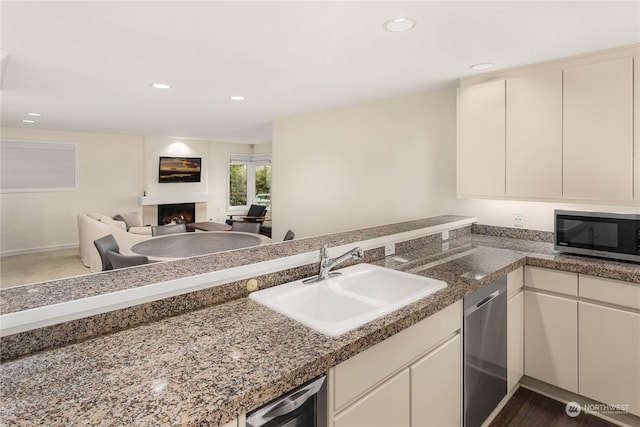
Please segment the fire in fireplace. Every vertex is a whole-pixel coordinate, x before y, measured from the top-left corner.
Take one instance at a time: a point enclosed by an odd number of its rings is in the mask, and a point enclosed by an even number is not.
[[[186,224],[195,222],[195,203],[181,203],[179,204],[168,204],[158,205],[158,225],[163,225],[175,223],[176,224],[184,223]]]

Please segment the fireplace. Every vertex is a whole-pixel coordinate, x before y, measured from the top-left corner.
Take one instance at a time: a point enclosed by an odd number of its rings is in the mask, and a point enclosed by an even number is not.
[[[182,223],[191,223],[195,222],[196,208],[196,203],[179,203],[177,204],[162,204],[157,206],[157,213],[158,225],[164,225],[173,223],[177,224]]]

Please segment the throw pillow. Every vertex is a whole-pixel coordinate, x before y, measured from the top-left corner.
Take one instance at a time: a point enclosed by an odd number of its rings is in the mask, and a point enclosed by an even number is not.
[[[143,225],[142,222],[142,216],[140,212],[129,212],[125,213],[120,214],[124,219],[128,225],[128,228],[133,227],[138,227]]]
[[[118,214],[114,216],[113,219],[117,221],[121,221],[125,223],[126,232],[127,231],[129,231],[130,227],[130,226],[126,220],[122,215]]]

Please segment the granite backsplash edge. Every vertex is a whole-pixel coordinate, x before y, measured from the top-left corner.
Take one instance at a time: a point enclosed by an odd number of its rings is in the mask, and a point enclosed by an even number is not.
[[[38,352],[60,347],[157,321],[168,317],[175,316],[248,296],[245,279],[201,290],[82,318],[58,324],[0,337],[0,362],[12,360]],[[316,275],[318,270],[318,262],[255,277],[262,289]],[[400,255],[443,240],[440,232],[430,235],[396,243],[396,254]],[[374,262],[385,258],[385,247],[378,247],[365,251],[365,257],[358,262]],[[452,230],[449,238],[457,238],[471,233],[471,225]],[[343,264],[350,265],[357,262]]]

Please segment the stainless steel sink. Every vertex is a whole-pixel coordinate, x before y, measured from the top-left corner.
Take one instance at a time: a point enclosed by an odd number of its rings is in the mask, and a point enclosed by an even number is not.
[[[339,270],[341,274],[312,284],[305,284],[300,280],[256,292],[250,295],[251,299],[280,313],[304,324],[317,331],[330,336],[337,336],[354,329],[366,323],[445,288],[447,284],[441,281],[369,264],[359,264]]]

